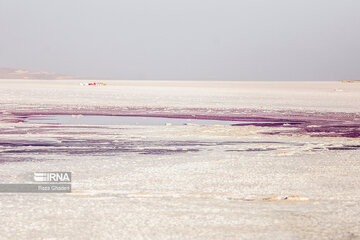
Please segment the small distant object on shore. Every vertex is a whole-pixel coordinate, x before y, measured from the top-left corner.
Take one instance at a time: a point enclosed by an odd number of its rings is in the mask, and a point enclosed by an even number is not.
[[[360,80],[340,80],[340,82],[345,83],[360,83]]]
[[[81,86],[106,86],[107,84],[103,82],[91,82],[87,83],[80,83]]]

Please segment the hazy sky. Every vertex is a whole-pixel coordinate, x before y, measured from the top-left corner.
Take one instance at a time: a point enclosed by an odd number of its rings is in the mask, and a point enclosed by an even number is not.
[[[39,71],[47,71],[67,74],[118,79],[158,79],[231,80],[321,80],[360,79],[360,0],[355,0],[0,0],[0,67],[24,68]]]

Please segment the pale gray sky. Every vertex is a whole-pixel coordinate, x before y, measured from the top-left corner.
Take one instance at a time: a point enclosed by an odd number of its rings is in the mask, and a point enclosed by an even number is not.
[[[232,80],[323,80],[360,79],[360,0],[355,0],[0,0],[0,67],[12,67],[77,75],[118,79],[157,79]]]

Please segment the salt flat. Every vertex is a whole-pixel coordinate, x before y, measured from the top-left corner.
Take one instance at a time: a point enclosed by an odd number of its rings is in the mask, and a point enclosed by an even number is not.
[[[107,86],[81,86],[82,80],[0,80],[0,183],[32,183],[32,173],[44,171],[70,171],[73,175],[73,193],[64,194],[0,193],[1,239],[242,239],[359,239],[360,189],[360,140],[358,136],[360,120],[360,84],[335,82],[229,82],[151,81],[106,81]],[[74,119],[83,115],[122,115],[225,120],[229,121],[250,120],[260,123],[240,126],[212,126],[190,125],[179,126],[85,125],[38,124],[25,122],[31,115],[63,114],[74,115]],[[273,125],[259,124],[270,120],[279,124]]]

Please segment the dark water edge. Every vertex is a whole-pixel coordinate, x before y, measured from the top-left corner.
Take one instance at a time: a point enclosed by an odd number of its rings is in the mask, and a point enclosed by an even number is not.
[[[69,106],[63,107],[58,106],[34,105],[30,105],[25,108],[19,109],[7,110],[5,115],[0,112],[0,122],[15,123],[28,121],[33,115],[67,115],[100,116],[98,117],[111,116],[131,117],[144,118],[165,118],[169,121],[179,121],[190,120],[189,124],[191,125],[191,121],[195,122],[200,120],[221,121],[216,124],[222,125],[227,122],[234,126],[250,126],[267,127],[271,129],[263,134],[275,135],[325,137],[360,138],[360,113],[328,112],[304,111],[282,110],[238,109],[221,109],[193,108],[131,107],[93,107],[81,106],[73,107]],[[93,125],[92,128],[101,127],[106,127]],[[79,123],[74,125],[80,127]],[[79,121],[75,116],[74,120]],[[85,127],[90,129],[90,125]]]

